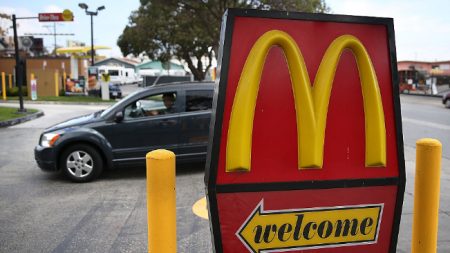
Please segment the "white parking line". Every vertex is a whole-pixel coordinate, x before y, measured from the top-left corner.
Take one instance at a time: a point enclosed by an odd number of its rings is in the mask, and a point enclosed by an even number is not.
[[[404,122],[412,123],[418,125],[434,128],[444,130],[450,131],[450,126],[442,124],[429,122],[427,121],[420,120],[408,118],[403,117],[402,120]]]

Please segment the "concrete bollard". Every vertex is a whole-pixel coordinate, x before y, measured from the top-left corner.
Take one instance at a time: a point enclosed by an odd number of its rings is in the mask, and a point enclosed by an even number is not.
[[[416,142],[416,173],[415,178],[414,201],[413,226],[412,239],[412,253],[436,253],[437,247],[438,223],[439,196],[440,194],[440,175],[441,165],[442,145],[438,140],[432,139],[421,139]]]
[[[167,150],[158,149],[151,152],[147,153],[146,157],[147,179],[147,206],[148,228],[148,253],[176,253],[177,248],[176,243],[176,205],[175,182],[175,154]]]

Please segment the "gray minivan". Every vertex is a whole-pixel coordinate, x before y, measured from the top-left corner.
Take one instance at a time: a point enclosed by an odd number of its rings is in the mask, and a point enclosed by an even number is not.
[[[107,109],[69,120],[46,129],[40,136],[39,144],[35,148],[35,160],[41,169],[47,171],[61,171],[71,180],[77,182],[85,182],[90,181],[98,177],[104,168],[115,168],[127,166],[145,165],[145,154],[152,150],[161,148],[171,150],[176,154],[177,162],[190,162],[206,160],[208,138],[214,87],[213,83],[199,82],[192,83],[181,83],[158,85],[133,93]]]

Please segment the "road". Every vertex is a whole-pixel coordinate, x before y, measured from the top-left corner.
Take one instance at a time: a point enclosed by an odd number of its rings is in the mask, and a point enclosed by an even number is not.
[[[84,106],[33,104],[26,107],[41,109],[46,113],[44,117],[5,129],[0,129],[0,172],[0,252],[144,252],[147,248],[147,232],[145,190],[145,168],[130,168],[126,170],[106,171],[98,181],[86,184],[69,183],[62,175],[41,172],[35,164],[32,150],[38,141],[40,133],[44,128],[73,117],[104,109],[105,106],[82,105]],[[177,196],[178,252],[209,252],[211,247],[208,221],[195,216],[191,210],[193,204],[204,195],[203,168],[197,164],[177,168]]]
[[[26,106],[43,110],[46,116],[29,122],[0,130],[0,207],[0,252],[147,252],[147,232],[145,194],[145,168],[131,168],[124,170],[107,171],[95,182],[84,184],[73,184],[58,175],[40,171],[35,164],[32,150],[44,128],[69,118],[101,109],[105,106],[87,105],[67,105],[27,104]],[[431,137],[440,139],[444,146],[441,185],[441,198],[438,252],[450,252],[450,110],[444,108],[437,98],[401,96],[407,178],[407,185],[398,246],[398,252],[410,252],[411,229],[412,225],[413,187],[415,161],[415,140],[424,137]],[[197,164],[177,168],[177,224],[178,252],[211,252],[211,240],[208,221],[200,218],[193,214],[191,209],[193,204],[204,195],[203,168]]]
[[[440,98],[402,95],[401,97],[402,109],[402,117],[404,137],[404,145],[414,148],[416,139],[427,137],[438,139],[443,143],[443,154],[445,158],[450,159],[450,110],[444,107]]]

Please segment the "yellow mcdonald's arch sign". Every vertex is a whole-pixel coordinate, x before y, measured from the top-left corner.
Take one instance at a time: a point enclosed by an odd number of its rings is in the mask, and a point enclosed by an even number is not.
[[[365,117],[365,163],[366,167],[386,166],[386,134],[384,112],[377,77],[369,55],[363,44],[355,37],[351,35],[343,35],[337,38],[330,44],[323,57],[312,87],[303,56],[294,39],[285,32],[278,30],[271,30],[262,35],[254,44],[248,56],[241,74],[234,99],[229,123],[226,152],[226,172],[243,171],[250,171],[251,165],[251,153],[253,122],[260,81],[266,57],[271,46],[279,46],[284,52],[290,73],[295,105],[297,129],[298,155],[298,168],[321,168],[323,164],[323,159],[326,121],[330,96],[335,73],[342,52],[346,49],[351,50],[355,57],[361,82]]]

